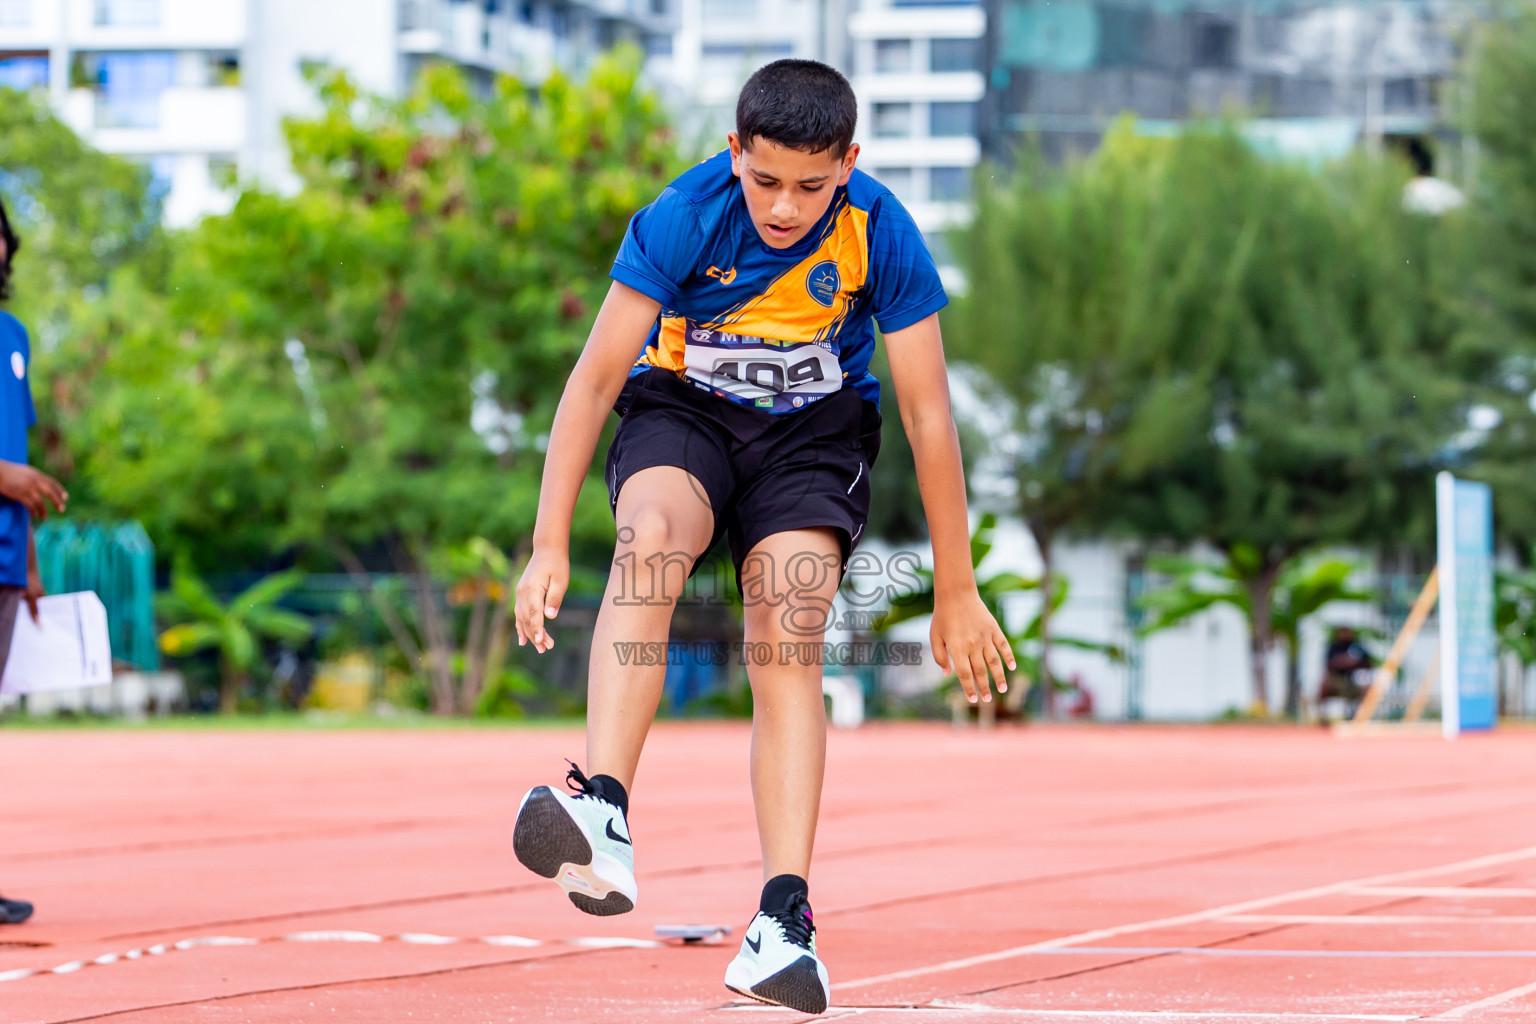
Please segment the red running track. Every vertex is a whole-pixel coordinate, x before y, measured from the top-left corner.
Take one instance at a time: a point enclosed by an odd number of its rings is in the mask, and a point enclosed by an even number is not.
[[[961,733],[935,725],[877,725],[833,736],[812,895],[835,996],[827,1018],[883,1024],[1030,1022],[1129,1024],[1322,1024],[1355,1020],[1536,1021],[1536,732],[1512,730],[1449,744],[1430,737],[1337,739],[1320,731],[1258,728],[1044,727]],[[40,905],[33,923],[0,929],[0,1024],[243,1022],[791,1021],[802,1015],[738,1002],[720,980],[754,906],[761,877],[747,780],[745,724],[658,725],[641,768],[631,811],[642,895],[635,913],[605,920],[578,914],[552,885],[525,872],[510,854],[511,816],[527,786],[561,781],[564,756],[580,757],[580,731],[536,728],[349,731],[25,731],[0,734],[0,890]],[[730,923],[736,935],[722,947],[652,946],[657,923]]]

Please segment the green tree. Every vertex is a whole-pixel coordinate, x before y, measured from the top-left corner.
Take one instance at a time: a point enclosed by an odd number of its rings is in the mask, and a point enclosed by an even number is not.
[[[69,482],[72,513],[109,517],[114,510],[100,508],[94,478],[80,465],[93,440],[80,420],[99,397],[92,365],[98,351],[75,344],[83,321],[94,315],[116,279],[129,272],[153,282],[163,282],[169,249],[160,225],[160,208],[147,167],[91,149],[51,112],[44,96],[0,88],[0,189],[23,245],[13,264],[13,297],[8,308],[32,333],[34,348],[33,376],[39,415],[36,456],[51,473]]]
[[[1270,587],[1268,604],[1261,609],[1253,600],[1255,577],[1265,571],[1261,554],[1249,545],[1237,544],[1220,560],[1215,562],[1182,555],[1155,555],[1147,561],[1150,570],[1168,578],[1166,583],[1143,594],[1139,604],[1149,615],[1137,632],[1144,637],[1179,624],[1219,604],[1234,607],[1245,617],[1251,637],[1268,636],[1270,645],[1258,655],[1266,658],[1277,642],[1284,646],[1287,667],[1285,713],[1293,717],[1300,715],[1302,695],[1299,649],[1302,623],[1331,603],[1371,601],[1375,594],[1350,582],[1363,568],[1349,559],[1297,555],[1285,561]],[[1254,618],[1264,612],[1269,618],[1263,629]]]
[[[303,574],[293,571],[268,576],[222,605],[212,590],[183,563],[173,572],[171,591],[160,596],[160,612],[168,618],[181,621],[161,634],[160,647],[165,654],[179,658],[207,649],[217,649],[220,659],[220,712],[229,715],[237,710],[239,696],[260,653],[260,639],[269,638],[295,643],[308,639],[312,626],[306,618],[276,606],[280,599],[302,582]]]
[[[1070,530],[1093,531],[1102,522],[1127,415],[1152,366],[1147,356],[1160,342],[1145,332],[1178,328],[1166,307],[1176,292],[1167,267],[1159,263],[1151,197],[1138,185],[1139,165],[1149,147],[1120,130],[1098,158],[1063,169],[1050,167],[1034,153],[1024,152],[1013,175],[978,175],[975,220],[958,235],[956,247],[969,287],[946,314],[946,343],[952,358],[981,368],[987,402],[1010,427],[994,440],[994,453],[1014,480],[1014,510],[1029,529],[1040,551],[1044,589],[1054,591],[1054,546]],[[1042,666],[1048,671],[1051,609],[1047,603],[1041,625]],[[1129,295],[1149,308],[1129,310],[1116,306]]]
[[[1404,212],[1401,200],[1407,169],[1363,156],[1324,171],[1262,159],[1231,126],[1194,126],[1173,139],[1140,139],[1123,123],[1091,159],[1060,171],[1032,164],[999,185],[981,184],[977,221],[962,246],[973,297],[956,313],[956,353],[986,370],[1016,412],[1014,461],[1019,513],[1046,552],[1063,531],[1118,531],[1150,541],[1210,541],[1231,559],[1241,548],[1257,557],[1244,582],[1252,608],[1251,671],[1256,704],[1263,704],[1266,653],[1274,645],[1269,609],[1276,580],[1291,557],[1320,543],[1412,543],[1427,548],[1432,534],[1432,478],[1466,428],[1470,386],[1455,357],[1454,324],[1440,301],[1452,275],[1437,261],[1440,223]]]
[[[394,641],[428,680],[437,712],[469,709],[483,677],[461,646],[476,621],[490,637],[490,620],[459,621],[437,581],[450,552],[478,536],[500,552],[514,548],[532,524],[548,429],[562,386],[608,284],[607,271],[630,217],[679,170],[659,100],[637,86],[639,55],[628,51],[600,60],[583,83],[554,74],[536,89],[506,77],[484,96],[450,68],[430,68],[403,100],[364,95],[341,72],[316,72],[322,112],[286,126],[300,190],[287,196],[247,187],[229,215],[206,219],[181,242],[164,296],[137,296],[153,326],[136,335],[129,300],[103,324],[102,337],[129,337],[146,359],[108,364],[137,386],[99,416],[100,471],[119,505],[148,507],[160,530],[211,553],[235,517],[262,525],[246,534],[271,550],[296,549],[311,562],[335,560],[363,580],[379,569],[403,574],[415,598],[413,623],[385,613]],[[612,524],[597,474],[577,509],[576,537],[611,536]]]
[[[1536,663],[1536,569],[1509,570],[1498,569],[1495,576],[1495,625],[1501,652],[1514,656],[1525,673]]]
[[[1536,6],[1526,0],[1499,7],[1500,16],[1473,27],[1457,113],[1463,129],[1476,140],[1476,156],[1469,168],[1473,182],[1464,239],[1468,280],[1462,294],[1466,326],[1458,341],[1466,360],[1481,371],[1483,387],[1479,420],[1474,426],[1462,475],[1484,479],[1494,487],[1496,529],[1523,553],[1531,552],[1536,541],[1536,476],[1529,471],[1536,454],[1536,277],[1536,152],[1530,144],[1536,132],[1536,110],[1526,100],[1536,88]]]

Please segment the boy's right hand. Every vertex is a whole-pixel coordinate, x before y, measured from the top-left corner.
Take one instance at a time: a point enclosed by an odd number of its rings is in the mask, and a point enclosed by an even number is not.
[[[52,477],[25,464],[0,460],[0,495],[18,502],[26,507],[34,521],[45,521],[49,513],[49,502],[60,512],[64,511],[68,496],[62,485]]]
[[[540,654],[552,648],[553,640],[544,627],[544,620],[555,618],[568,585],[570,572],[568,555],[563,551],[535,548],[517,586],[515,610],[515,621],[519,645],[523,646],[531,639]]]

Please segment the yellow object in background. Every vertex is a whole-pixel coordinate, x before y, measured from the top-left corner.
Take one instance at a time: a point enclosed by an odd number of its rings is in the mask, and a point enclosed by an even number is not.
[[[318,666],[313,684],[305,701],[305,707],[352,712],[363,712],[369,709],[375,670],[372,660],[363,653],[354,652],[343,655],[339,660],[321,662]]]

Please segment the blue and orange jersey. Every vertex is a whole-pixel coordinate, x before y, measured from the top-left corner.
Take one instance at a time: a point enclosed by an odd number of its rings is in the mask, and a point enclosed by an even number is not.
[[[611,272],[612,278],[657,300],[663,309],[631,374],[658,366],[724,398],[775,413],[793,412],[848,385],[879,406],[879,382],[868,370],[874,347],[874,323],[887,333],[913,325],[943,307],[947,301],[936,267],[910,215],[886,187],[856,168],[846,186],[838,188],[826,213],[799,243],[779,250],[764,242],[751,220],[727,149],[681,175],[632,219]]]

